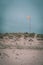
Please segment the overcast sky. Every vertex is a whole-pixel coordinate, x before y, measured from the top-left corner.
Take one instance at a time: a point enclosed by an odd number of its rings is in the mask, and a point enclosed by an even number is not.
[[[29,23],[30,25],[29,21],[30,23],[30,21],[26,19],[26,16],[31,16],[31,27],[31,32],[39,33],[43,33],[43,0],[0,0],[0,15],[1,13],[0,18],[0,32],[29,32],[30,27]]]

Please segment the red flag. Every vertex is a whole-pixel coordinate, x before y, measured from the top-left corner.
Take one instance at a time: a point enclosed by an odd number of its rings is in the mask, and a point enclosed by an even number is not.
[[[29,19],[32,17],[28,16],[25,18]]]

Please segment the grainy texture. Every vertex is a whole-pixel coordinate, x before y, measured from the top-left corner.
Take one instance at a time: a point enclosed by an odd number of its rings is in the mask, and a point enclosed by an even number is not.
[[[43,50],[37,50],[27,49],[29,50],[23,49],[25,50],[21,49],[22,50],[18,49],[0,49],[1,56],[0,57],[0,65],[43,65]]]

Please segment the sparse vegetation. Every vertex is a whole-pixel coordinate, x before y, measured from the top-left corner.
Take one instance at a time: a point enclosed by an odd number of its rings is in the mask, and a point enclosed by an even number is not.
[[[24,38],[30,37],[34,38],[35,34],[36,33],[26,33],[28,32],[24,33]]]
[[[38,39],[39,38],[43,38],[43,34],[37,34]]]
[[[35,34],[36,33],[31,33],[25,32],[27,33],[3,33],[5,34],[0,33],[0,37],[2,40],[4,36],[8,36],[9,38],[13,38],[13,36],[20,38],[23,34],[25,38],[26,37],[30,37],[34,38]],[[43,34],[37,34],[37,37],[42,38],[43,38]]]
[[[35,33],[28,33],[27,31],[26,33],[4,33],[4,34],[0,33],[0,49],[6,49],[6,48],[14,48],[14,47],[18,49],[29,48],[33,49],[34,48],[36,49],[36,48],[38,49],[41,48],[40,46],[33,46],[30,44],[30,46],[26,46],[24,41],[24,46],[21,45],[18,45],[18,42],[17,43],[15,46],[10,44],[10,45],[9,44],[8,45],[7,44],[4,44],[4,42],[6,43],[5,40],[7,41],[9,40],[12,39],[13,41],[12,42],[10,41],[10,43],[13,43],[14,44],[16,43],[16,41],[19,41],[20,39],[19,38],[21,38],[23,35],[25,40],[27,39],[27,37],[31,37],[31,38],[34,38],[35,35]],[[37,37],[36,37],[37,39],[41,38],[43,40],[43,34],[37,34]],[[29,39],[29,41],[28,42],[33,42],[33,40],[32,39]],[[16,41],[13,39],[14,36],[16,38]],[[4,39],[4,37],[6,38]],[[4,42],[2,42],[4,40]],[[42,41],[41,43],[43,43]],[[7,39],[6,39],[7,38]],[[8,43],[8,42],[7,42]]]
[[[3,39],[3,35],[4,34],[0,33],[0,39]]]

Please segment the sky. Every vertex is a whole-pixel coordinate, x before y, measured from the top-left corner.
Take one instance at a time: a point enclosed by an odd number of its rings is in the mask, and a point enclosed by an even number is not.
[[[30,32],[30,21],[31,23],[31,32],[40,33],[42,33],[43,35],[43,0],[0,0],[0,33],[13,32]],[[28,16],[32,17],[31,18],[31,21],[26,18]]]

